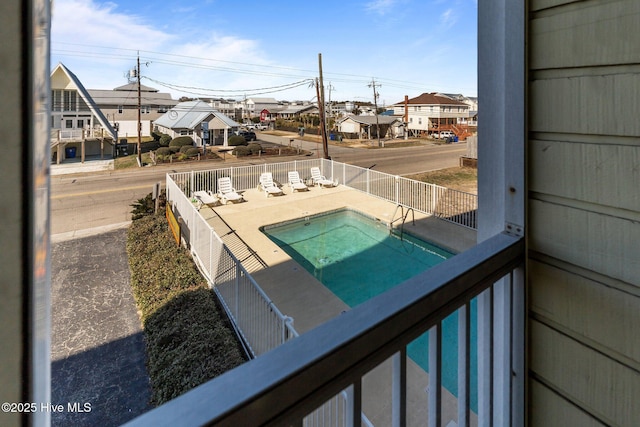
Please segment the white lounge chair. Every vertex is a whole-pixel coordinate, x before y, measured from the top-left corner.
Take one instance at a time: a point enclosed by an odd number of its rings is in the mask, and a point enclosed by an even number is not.
[[[261,189],[265,192],[266,198],[270,195],[284,195],[283,191],[274,183],[273,178],[271,172],[266,172],[261,174],[260,179],[260,185]]]
[[[288,183],[293,192],[298,191],[308,191],[309,189],[307,185],[302,181],[299,175],[298,171],[289,171],[288,174]]]
[[[217,194],[221,201],[225,204],[230,201],[233,202],[239,202],[244,200],[242,196],[234,189],[232,185],[231,178],[227,177],[223,177],[218,179],[218,194]]]
[[[322,187],[333,187],[338,185],[337,182],[327,178],[321,174],[319,167],[313,167],[309,170],[311,170],[311,176],[313,181],[315,185]]]
[[[218,205],[220,201],[217,196],[208,191],[200,190],[202,191],[197,191],[193,193],[194,198],[198,201],[198,211],[205,205],[211,207]]]

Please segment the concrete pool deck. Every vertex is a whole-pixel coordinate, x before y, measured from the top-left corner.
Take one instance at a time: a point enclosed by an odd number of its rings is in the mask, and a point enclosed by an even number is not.
[[[391,222],[397,205],[344,186],[329,188],[310,187],[309,191],[292,193],[288,186],[283,186],[285,195],[265,197],[264,192],[254,189],[243,192],[246,202],[218,206],[213,208],[216,212],[266,264],[266,268],[252,268],[251,274],[282,313],[293,318],[295,329],[301,334],[351,309],[261,232],[260,227],[300,218],[342,208],[350,208],[377,218],[386,223]],[[461,252],[476,244],[476,231],[416,212],[414,227],[411,222],[411,213],[404,227],[407,232],[454,252]],[[388,360],[363,378],[363,411],[375,425],[390,425],[391,405],[390,390],[391,364]],[[409,425],[423,425],[426,418],[428,375],[409,358],[407,369]],[[456,398],[443,389],[443,418],[445,426],[451,420],[456,420]],[[215,228],[219,225],[210,207],[203,207],[199,213]]]

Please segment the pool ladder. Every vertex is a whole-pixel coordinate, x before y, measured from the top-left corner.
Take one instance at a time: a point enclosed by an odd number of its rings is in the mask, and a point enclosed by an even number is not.
[[[415,225],[415,214],[413,208],[409,207],[405,211],[405,207],[402,205],[397,205],[393,215],[392,220],[390,224],[390,234],[393,230],[394,223],[402,220],[400,227],[400,240],[403,240],[404,225],[410,212],[411,212],[412,216],[412,225],[416,226]],[[398,210],[400,210],[400,215],[397,219],[396,217],[397,212],[398,214]]]

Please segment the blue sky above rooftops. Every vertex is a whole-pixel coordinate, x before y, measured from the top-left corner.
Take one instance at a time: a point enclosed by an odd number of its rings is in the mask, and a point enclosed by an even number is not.
[[[461,93],[470,97],[477,94],[477,0],[381,0],[304,2],[296,1],[269,2],[248,0],[239,3],[226,0],[184,0],[143,2],[131,0],[54,0],[52,8],[51,67],[62,61],[90,89],[112,89],[127,83],[127,71],[135,68],[138,51],[140,56],[142,83],[178,97],[218,97],[236,99],[247,97],[271,97],[280,100],[313,100],[316,94],[309,82],[318,76],[318,53],[322,54],[325,95],[333,100],[373,101],[372,78],[376,81],[380,104],[388,105],[425,92]]]

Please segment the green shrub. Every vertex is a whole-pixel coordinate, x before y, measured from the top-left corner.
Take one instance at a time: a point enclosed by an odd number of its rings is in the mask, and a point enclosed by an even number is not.
[[[177,146],[172,146],[168,147],[170,150],[172,154],[174,154],[178,153],[181,147]]]
[[[161,147],[156,150],[156,154],[159,156],[168,156],[172,154],[172,150],[168,147]]]
[[[159,142],[163,134],[159,132],[155,131],[153,131],[152,134],[153,140],[157,142]]]
[[[179,136],[177,137],[172,139],[168,146],[172,146],[179,147],[186,146],[193,146],[194,144],[194,140],[189,136]]]
[[[176,245],[163,212],[156,215],[146,215],[133,222],[127,233],[127,252],[130,266],[132,291],[142,320],[147,350],[147,364],[152,390],[152,403],[159,405],[243,363],[245,358],[235,335],[213,292],[209,288],[193,262],[188,251],[181,246]]]
[[[169,146],[170,142],[171,142],[172,138],[170,135],[166,134],[162,134],[159,140],[159,142],[161,146],[165,147]]]
[[[243,156],[247,156],[251,154],[251,151],[248,146],[237,146],[231,153],[240,157]]]
[[[259,154],[262,150],[262,146],[258,143],[249,143],[247,147],[252,155],[257,154]]]
[[[187,156],[191,157],[195,157],[201,153],[201,152],[200,148],[196,147],[190,147],[184,152]]]
[[[179,148],[179,153],[185,153],[189,150],[196,147],[186,145],[184,145]]]
[[[177,160],[182,161],[186,160],[188,158],[187,154],[183,153],[179,153]]]
[[[234,135],[228,138],[228,145],[231,146],[237,146],[246,145],[248,144],[243,136],[238,135]]]

